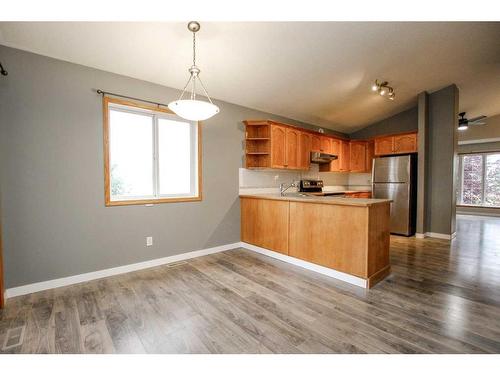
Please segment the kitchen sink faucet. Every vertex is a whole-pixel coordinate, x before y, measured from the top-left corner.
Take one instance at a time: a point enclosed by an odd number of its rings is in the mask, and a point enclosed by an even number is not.
[[[280,183],[280,196],[284,196],[285,192],[290,188],[293,187],[297,187],[297,186],[296,182],[291,182],[287,187],[285,183]]]

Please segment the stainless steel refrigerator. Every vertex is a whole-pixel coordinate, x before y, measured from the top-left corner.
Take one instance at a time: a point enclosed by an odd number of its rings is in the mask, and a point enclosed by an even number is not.
[[[416,198],[417,162],[416,155],[391,156],[378,158],[373,159],[372,178],[372,196],[375,198],[390,199],[394,201],[391,204],[391,233],[410,236],[415,234],[416,212]]]

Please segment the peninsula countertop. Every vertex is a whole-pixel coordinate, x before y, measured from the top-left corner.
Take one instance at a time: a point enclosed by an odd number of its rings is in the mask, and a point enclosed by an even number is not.
[[[355,198],[351,198],[331,196],[314,196],[298,193],[289,193],[282,196],[279,193],[253,194],[244,193],[239,195],[242,198],[251,198],[273,200],[292,201],[296,202],[328,204],[332,205],[355,206],[359,206],[364,207],[382,204],[386,204],[393,201],[389,199]]]

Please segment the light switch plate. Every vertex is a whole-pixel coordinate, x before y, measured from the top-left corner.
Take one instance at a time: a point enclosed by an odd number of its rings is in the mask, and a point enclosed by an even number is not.
[[[153,244],[153,237],[146,237],[146,246],[152,246]]]

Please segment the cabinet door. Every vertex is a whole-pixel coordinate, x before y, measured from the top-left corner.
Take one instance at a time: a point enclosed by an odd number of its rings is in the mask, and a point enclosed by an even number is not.
[[[366,168],[366,142],[354,141],[350,141],[350,172],[365,172]]]
[[[244,198],[240,198],[241,208],[241,240],[248,243],[288,255],[289,210],[289,202],[262,199]]]
[[[394,136],[394,153],[410,153],[417,152],[417,133],[412,133],[414,134],[410,134],[400,135]]]
[[[321,148],[321,137],[317,135],[312,135],[311,138],[311,150],[315,152],[320,152]]]
[[[340,171],[340,161],[341,155],[340,157],[341,151],[341,141],[337,139],[331,139],[331,152],[333,155],[337,155],[338,159],[331,162],[330,163],[330,171]]]
[[[342,140],[340,145],[341,149],[339,160],[340,171],[349,171],[350,169],[350,145],[349,141],[344,141]]]
[[[286,128],[280,126],[272,125],[271,130],[271,168],[286,168]]]
[[[374,157],[374,142],[372,141],[368,141],[366,145],[366,155],[365,172],[366,172],[370,173],[372,170],[373,161]]]
[[[394,137],[390,136],[391,137],[386,137],[376,138],[375,141],[375,155],[385,155],[392,154],[394,149]]]
[[[299,137],[300,131],[286,128],[286,150],[285,167],[291,169],[299,169]]]
[[[304,170],[308,170],[310,167],[310,162],[311,142],[311,138],[312,138],[310,134],[304,132],[300,132],[299,137],[299,168]]]
[[[320,139],[320,151],[324,153],[331,153],[331,140],[329,137],[323,136]]]

